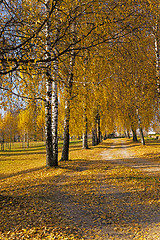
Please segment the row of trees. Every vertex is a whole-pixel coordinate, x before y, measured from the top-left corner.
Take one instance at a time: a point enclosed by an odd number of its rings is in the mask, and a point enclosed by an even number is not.
[[[6,143],[6,147],[11,150],[12,143],[17,142],[22,142],[22,148],[29,147],[29,141],[45,141],[45,109],[44,104],[36,107],[37,111],[35,113],[35,107],[33,104],[27,106],[26,109],[7,111],[2,118],[0,114],[0,134],[1,150],[4,150],[4,146]],[[124,122],[124,118],[117,119],[117,121],[111,120],[114,122],[107,122],[108,129],[106,126],[106,116],[103,118],[101,114],[97,111],[93,113],[93,109],[89,108],[87,111],[91,111],[87,113],[87,128],[86,125],[86,120],[81,112],[76,115],[77,109],[72,109],[71,113],[70,126],[70,131],[69,136],[75,138],[81,139],[83,134],[86,133],[86,140],[83,135],[82,147],[86,149],[88,148],[88,134],[91,138],[92,135],[92,145],[94,146],[101,142],[102,138],[104,138],[112,136],[112,133],[119,133],[119,134],[130,138],[131,133],[133,136],[133,140],[137,142],[137,136],[135,140],[133,129],[131,127],[132,122],[128,123],[128,129]],[[64,139],[65,117],[65,113],[64,106],[59,104],[60,116],[58,130],[58,137],[60,140]],[[155,121],[154,119],[152,126],[153,130],[157,133],[160,133],[159,120]],[[148,130],[147,125],[146,126],[146,130]],[[110,117],[113,116],[113,112]],[[151,127],[150,123],[148,127]],[[110,111],[107,113],[110,114]]]
[[[3,117],[1,115],[0,120],[0,132],[1,150],[4,150],[4,143],[8,144],[8,148],[11,149],[11,144],[15,142],[20,141],[22,142],[22,146],[24,149],[27,145],[28,148],[30,140],[35,141],[39,140],[44,142],[45,138],[45,120],[44,107],[42,107],[42,109],[39,108],[36,115],[33,113],[34,109],[29,106],[24,110],[17,110],[12,112],[8,111],[5,113]]]
[[[30,111],[30,103],[35,106],[33,113],[38,117],[38,106],[42,106],[44,101],[46,146],[47,166],[58,166],[58,125],[60,132],[63,128],[64,143],[61,160],[68,160],[69,135],[83,135],[83,147],[88,148],[87,138],[88,130],[93,133],[93,146],[100,140],[100,133],[111,132],[116,128],[120,131],[133,132],[134,140],[136,140],[136,129],[139,128],[142,142],[144,145],[143,128],[148,129],[153,120],[157,121],[159,117],[159,94],[160,90],[159,81],[159,5],[158,1],[144,1],[108,0],[76,1],[68,0],[54,1],[50,0],[40,1],[11,1],[4,0],[0,3],[2,19],[0,41],[1,48],[0,63],[0,85],[2,97],[2,103],[4,107],[18,103],[22,107]]]

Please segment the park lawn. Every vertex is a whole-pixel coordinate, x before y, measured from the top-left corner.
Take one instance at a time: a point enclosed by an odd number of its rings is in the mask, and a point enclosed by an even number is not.
[[[29,169],[33,169],[40,168],[45,166],[45,148],[44,144],[39,144],[38,147],[36,142],[34,146],[33,144],[27,149],[23,149],[17,144],[14,145],[11,151],[7,150],[8,151],[1,151],[0,154],[0,176],[1,178],[4,177],[11,175],[13,175],[19,172],[28,171]]]
[[[108,139],[95,147],[91,147],[87,150],[83,150],[80,142],[71,144],[69,158],[69,162],[59,162],[59,167],[55,168],[45,168],[45,148],[30,148],[25,150],[21,150],[1,153],[0,165],[1,181],[0,185],[1,191],[0,199],[2,208],[1,209],[0,230],[0,239],[29,239],[82,239],[81,230],[68,220],[68,218],[63,211],[59,198],[61,194],[65,192],[68,196],[78,197],[77,201],[81,202],[85,202],[93,206],[97,200],[94,198],[101,174],[105,174],[104,184],[115,185],[123,188],[123,191],[132,192],[137,196],[140,202],[150,206],[150,204],[159,204],[159,175],[153,176],[148,176],[137,169],[132,169],[126,166],[117,166],[102,160],[101,153],[105,150],[109,149],[112,144],[112,140]],[[150,143],[146,146],[142,146],[138,143],[134,144],[131,140],[127,140],[126,144],[131,151],[136,153],[137,157],[146,157],[152,155],[151,159],[158,161],[160,146],[159,142]],[[126,226],[126,231],[138,231],[139,225]],[[71,176],[72,182],[67,182],[66,176]],[[117,222],[116,228],[121,230],[121,223]],[[65,184],[60,184],[63,178],[66,178]],[[116,210],[116,202],[114,208]],[[105,216],[100,217],[105,219]]]
[[[46,153],[45,146],[44,142],[30,142],[30,144],[29,148],[27,148],[23,149],[21,143],[17,142],[12,145],[12,149],[10,150],[6,149],[5,151],[0,151],[0,178],[2,178],[10,175],[14,175],[21,172],[21,173],[29,171],[34,169],[34,170],[42,168],[45,168],[46,160]],[[80,140],[76,140],[78,141],[74,141],[70,142],[70,147],[75,149],[76,150],[77,148],[81,148],[81,144],[82,144]],[[62,146],[62,142],[63,141],[59,142],[59,159],[61,155]]]

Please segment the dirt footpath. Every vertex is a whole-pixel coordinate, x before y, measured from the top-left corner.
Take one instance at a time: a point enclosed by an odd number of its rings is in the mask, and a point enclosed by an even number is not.
[[[154,193],[145,189],[148,187],[142,184],[138,187],[134,185],[134,179],[132,179],[132,186],[125,186],[125,183],[119,184],[118,177],[124,178],[126,169],[132,171],[140,169],[146,174],[155,174],[160,170],[160,166],[156,164],[143,159],[137,159],[125,144],[125,140],[116,140],[116,138],[110,148],[105,150],[101,153],[102,161],[98,160],[100,169],[103,165],[104,170],[106,165],[106,171],[92,172],[92,170],[97,168],[97,161],[82,161],[72,173],[67,174],[62,178],[58,180],[58,185],[62,187],[62,191],[63,193],[59,199],[63,210],[68,220],[71,221],[71,225],[79,229],[81,234],[82,239],[101,239],[130,240],[134,239],[153,240],[160,239],[160,216],[159,195],[159,191],[155,190],[153,198],[149,195]],[[117,169],[115,170],[120,169],[120,175],[114,178],[110,173],[110,168]],[[137,181],[141,180],[141,174],[137,175],[133,175]],[[107,171],[107,164],[109,164],[109,168]],[[152,198],[156,199],[155,203]],[[128,178],[132,178],[129,174]]]
[[[160,164],[157,164],[146,159],[142,159],[135,157],[126,144],[125,140],[122,140],[122,138],[119,142],[117,139],[113,139],[113,145],[106,151],[102,152],[102,158],[109,162],[113,163],[112,164],[128,166],[134,168],[139,169],[144,172],[149,174],[149,173],[153,174],[160,173]]]

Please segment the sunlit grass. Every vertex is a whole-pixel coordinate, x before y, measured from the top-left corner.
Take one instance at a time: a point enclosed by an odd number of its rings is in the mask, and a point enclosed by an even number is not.
[[[46,154],[45,143],[43,142],[30,142],[30,143],[29,147],[24,149],[22,148],[22,144],[18,142],[17,144],[17,142],[13,145],[11,150],[6,149],[5,151],[0,151],[0,177],[4,177],[7,175],[13,174],[27,170],[45,167],[46,163]],[[80,150],[82,145],[81,140],[76,140],[78,141],[71,141],[70,144],[71,152],[74,147],[74,151],[79,150]],[[63,143],[61,140],[59,143],[59,160],[61,156],[62,147]]]
[[[27,143],[25,143],[25,149],[23,146],[22,142],[17,142],[11,143],[11,151],[9,148],[10,143],[8,144],[9,143],[4,143],[4,148],[5,152],[7,151],[11,152],[16,151],[22,151],[26,150],[25,151],[33,149],[34,150],[41,148],[44,148],[45,146],[45,142],[39,141],[31,141],[33,142],[29,142],[29,148],[27,148]],[[3,151],[0,151],[1,152],[3,153]]]

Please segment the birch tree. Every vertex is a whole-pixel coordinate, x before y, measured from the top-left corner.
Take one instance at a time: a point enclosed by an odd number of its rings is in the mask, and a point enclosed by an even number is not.
[[[74,47],[76,39],[76,22],[71,19],[72,23],[70,27],[71,39],[72,49],[69,55],[69,65],[67,69],[67,73],[65,85],[65,96],[66,94],[65,101],[65,114],[64,123],[63,142],[63,147],[62,152],[61,161],[66,161],[68,160],[69,148],[69,130],[70,112],[70,106],[72,98],[72,89],[74,76],[73,69],[74,71],[75,59],[75,54]],[[74,16],[71,16],[71,18],[75,18]]]
[[[54,50],[53,52],[55,59],[52,66],[51,63],[52,45],[51,47],[52,33],[51,18],[49,17],[46,24],[46,28],[45,32],[46,36],[46,57],[47,61],[46,66],[46,95],[45,106],[46,128],[46,166],[50,166],[49,167],[58,165],[58,138],[57,134],[58,118],[58,106],[57,87],[58,64],[57,56],[57,52],[58,50],[56,45],[54,46]],[[56,42],[58,35],[58,18],[57,11],[55,8],[55,17],[54,21],[55,25],[56,25],[54,34],[55,42]],[[49,14],[51,7],[52,2],[47,0],[45,2],[46,11],[46,15],[50,15]],[[52,71],[52,67],[53,65],[53,70]]]

